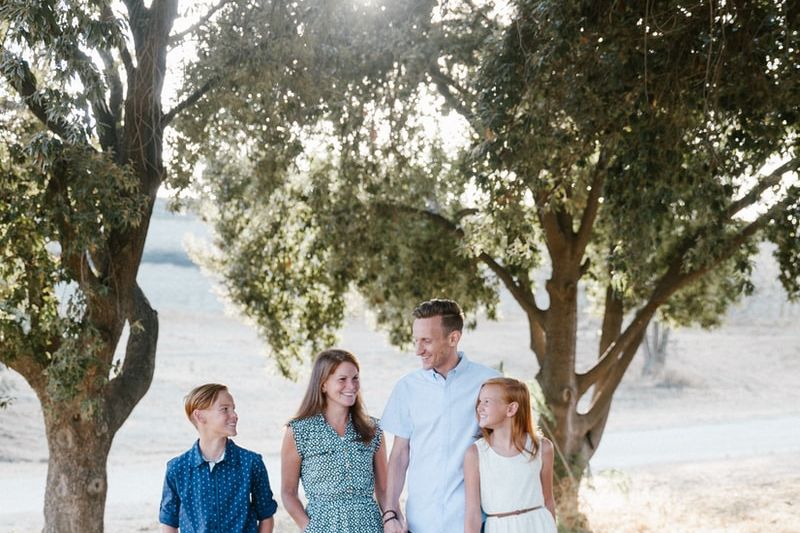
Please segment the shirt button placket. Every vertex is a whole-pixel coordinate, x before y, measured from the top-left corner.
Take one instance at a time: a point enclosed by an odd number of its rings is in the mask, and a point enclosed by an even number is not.
[[[212,527],[212,531],[221,533],[220,526],[220,515],[219,492],[219,487],[217,481],[218,475],[214,475],[213,469],[210,473],[210,482],[212,487],[213,499],[213,509],[212,514],[213,518]],[[215,470],[219,467],[215,466]]]

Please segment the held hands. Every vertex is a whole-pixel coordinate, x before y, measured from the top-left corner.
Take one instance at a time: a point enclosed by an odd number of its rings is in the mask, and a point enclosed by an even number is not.
[[[382,517],[384,533],[407,533],[407,526],[403,517],[399,512],[391,509],[387,509],[383,513]]]

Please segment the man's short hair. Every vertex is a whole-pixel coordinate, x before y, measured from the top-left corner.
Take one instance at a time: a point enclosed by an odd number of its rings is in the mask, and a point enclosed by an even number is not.
[[[213,404],[220,392],[228,390],[226,385],[213,383],[209,383],[195,387],[189,392],[184,399],[184,409],[187,417],[194,426],[195,422],[192,416],[193,411],[207,409]]]
[[[413,314],[415,319],[431,318],[440,315],[445,335],[449,335],[453,331],[462,331],[464,322],[464,316],[460,307],[455,301],[447,299],[432,299],[421,303],[414,309]]]

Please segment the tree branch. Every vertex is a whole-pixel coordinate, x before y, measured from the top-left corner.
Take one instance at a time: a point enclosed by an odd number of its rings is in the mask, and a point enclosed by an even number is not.
[[[146,7],[143,0],[123,0],[128,12],[129,25],[134,39],[134,45],[135,49],[139,49],[140,45],[143,41],[147,24],[148,9]],[[126,61],[124,57],[123,55],[123,61]],[[129,66],[126,62],[126,68]],[[129,53],[127,58],[130,59]]]
[[[536,198],[536,213],[543,231],[546,246],[551,257],[561,256],[564,248],[564,244],[567,240],[567,236],[563,233],[557,216],[555,212],[547,207],[545,199],[545,193],[540,192],[533,197]]]
[[[0,56],[3,67],[3,75],[22,98],[28,108],[49,130],[68,142],[76,142],[84,139],[78,129],[62,116],[57,116],[49,112],[50,106],[48,102],[38,91],[36,79],[25,60],[10,52],[4,48],[0,48]]]
[[[209,21],[213,15],[225,5],[232,2],[232,0],[219,0],[216,5],[212,6],[204,16],[200,18],[197,22],[182,32],[172,35],[169,40],[169,46],[172,47],[182,40],[185,36],[195,32]]]
[[[530,315],[528,315],[529,325],[529,346],[535,355],[540,368],[543,366],[546,354],[547,342],[546,331],[544,328],[543,323],[531,319]],[[546,316],[547,311],[544,312]]]
[[[597,164],[595,166],[593,176],[591,182],[591,189],[586,204],[577,234],[577,239],[574,251],[576,257],[582,257],[590,240],[595,221],[599,210],[600,202],[599,202],[602,192],[606,174],[607,162],[606,150],[602,149],[600,153]]]
[[[111,431],[115,432],[127,418],[131,411],[148,390],[153,376],[158,335],[158,314],[152,307],[139,286],[135,284],[132,288],[132,308],[129,320],[129,336],[121,372],[108,382],[104,395],[105,402],[108,410],[107,415]]]
[[[144,2],[143,0],[123,0],[123,2],[126,6],[130,14],[131,13],[137,13],[141,11],[139,10],[145,9]]]
[[[504,284],[529,317],[543,328],[546,320],[546,313],[537,306],[531,290],[526,291],[514,278],[503,265],[499,264],[495,259],[485,252],[481,252],[478,259],[487,265]],[[378,202],[378,206],[387,210],[403,212],[424,216],[449,232],[462,239],[464,238],[464,233],[461,228],[445,217],[440,214],[411,206]]]
[[[135,68],[129,52],[122,39],[120,39],[118,47],[121,59],[126,70],[126,74],[129,82],[132,82],[135,72]],[[116,17],[113,12],[110,5],[105,5],[102,10],[102,16],[105,21],[114,21]],[[108,63],[104,57],[103,59],[108,71]],[[121,116],[117,116],[118,120],[121,120]],[[112,113],[114,107],[111,103]],[[130,13],[131,8],[129,5],[128,9]],[[113,87],[112,89],[112,101],[113,99]],[[103,52],[107,53],[106,51],[101,51],[101,55]],[[119,79],[118,73],[116,78]]]
[[[614,339],[618,338],[622,328],[624,314],[623,301],[620,295],[609,282],[606,289],[606,294],[604,314],[601,330],[601,336],[598,357],[602,356],[610,346]]]
[[[99,91],[94,91],[95,87],[99,87],[101,76],[94,62],[76,46],[72,46],[72,52],[76,61],[83,65],[76,68],[76,69],[87,93],[95,118],[97,130],[97,135],[103,150],[116,150],[117,146],[116,120],[104,98],[104,94]]]
[[[651,314],[642,328],[638,329],[636,335],[623,351],[615,366],[611,368],[607,378],[598,384],[593,394],[592,401],[588,411],[580,417],[580,422],[586,430],[590,430],[599,424],[604,423],[608,413],[614,393],[622,379],[627,368],[637,351],[645,334],[646,328],[652,318]]]
[[[116,124],[121,120],[121,111],[123,99],[123,86],[113,58],[110,52],[106,50],[98,50],[105,67],[104,73],[110,89],[109,100],[109,111],[112,115]]]
[[[9,343],[7,345],[0,347],[0,360],[7,366],[20,374],[37,393],[39,393],[45,390],[47,380],[45,372],[46,366],[44,359],[44,355],[45,351],[37,349],[38,347],[17,343],[13,343],[14,349],[10,349],[13,344]],[[29,338],[20,327],[15,336],[21,339]],[[53,346],[51,352],[55,351],[62,340],[58,337],[56,346]]]
[[[163,115],[162,124],[165,127],[171,123],[177,115],[194,104],[217,85],[223,79],[221,75],[214,75],[185,99],[179,103],[168,112]]]
[[[525,291],[514,279],[508,270],[487,253],[483,252],[477,257],[488,266],[503,283],[526,313],[536,323],[543,328],[546,322],[546,311],[541,310],[536,304],[530,291]]]
[[[634,318],[622,334],[609,344],[593,367],[584,373],[577,374],[578,393],[581,397],[591,386],[604,379],[608,378],[612,367],[617,363],[621,352],[627,348],[633,341],[636,335],[643,332],[655,312],[680,286],[680,273],[683,262],[683,253],[679,253],[659,280],[648,301],[636,314]]]
[[[459,221],[464,218],[475,214],[479,213],[479,210],[475,208],[465,208],[456,212],[454,216],[457,221]]]
[[[779,184],[785,173],[792,171],[797,171],[800,166],[800,158],[795,158],[780,166],[771,173],[763,178],[744,196],[729,206],[724,215],[725,219],[730,219],[743,209],[752,205],[760,199],[762,193],[768,189]]]
[[[121,44],[119,48],[120,56],[124,65],[129,86],[134,79],[136,74],[136,68],[133,62],[132,56],[127,48],[124,44]]]
[[[468,101],[474,98],[453,79],[441,71],[435,61],[429,64],[428,73],[440,93],[448,104],[466,119],[472,126],[475,131],[481,131],[480,126],[474,122],[474,118],[472,110],[467,107],[462,100],[457,97],[451,90],[451,88],[458,92],[462,97],[467,97]]]
[[[555,211],[555,219],[558,225],[560,234],[574,243],[574,239],[576,236],[574,229],[574,220],[572,216],[563,209],[559,209]],[[574,255],[574,247],[571,247],[573,252]]]

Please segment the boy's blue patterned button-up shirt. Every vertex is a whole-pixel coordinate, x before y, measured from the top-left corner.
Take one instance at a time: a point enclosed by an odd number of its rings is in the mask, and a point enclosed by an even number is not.
[[[269,482],[267,471],[260,455],[235,445],[233,441],[228,439],[223,460],[216,464],[212,471],[201,455],[198,439],[190,450],[168,462],[161,503],[159,519],[161,523],[180,529],[181,533],[257,533],[259,521],[269,518],[278,510]]]

